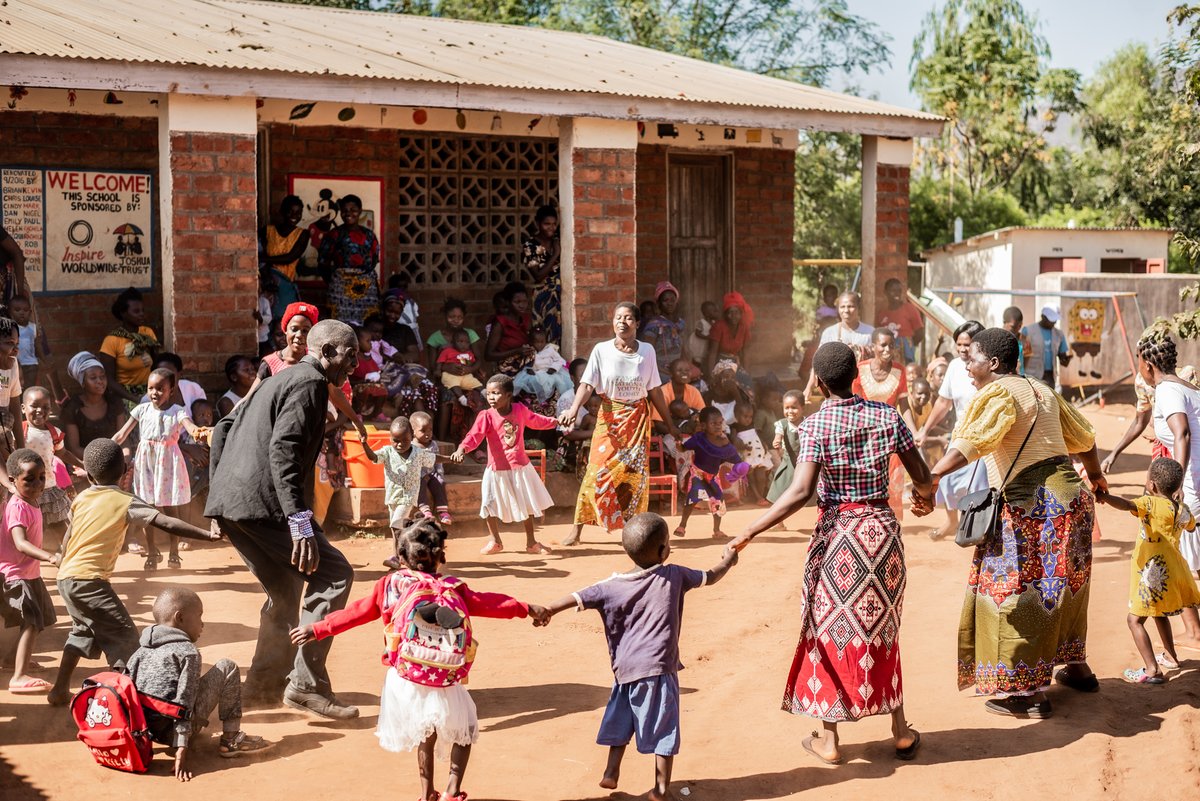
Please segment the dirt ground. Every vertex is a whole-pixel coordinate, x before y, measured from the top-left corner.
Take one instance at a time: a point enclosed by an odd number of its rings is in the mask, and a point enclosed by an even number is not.
[[[886,716],[842,727],[846,764],[833,768],[818,764],[798,745],[815,721],[786,715],[778,709],[798,631],[799,579],[815,512],[808,508],[788,522],[789,531],[760,536],[723,583],[688,594],[683,639],[683,739],[672,786],[676,796],[703,801],[758,799],[965,796],[982,799],[1043,795],[1081,798],[1190,797],[1200,789],[1200,652],[1181,652],[1183,667],[1164,688],[1123,684],[1121,670],[1139,664],[1125,622],[1133,519],[1104,507],[1101,512],[1102,539],[1095,548],[1088,655],[1103,687],[1096,696],[1051,689],[1055,717],[1044,721],[1019,721],[987,715],[979,698],[955,690],[956,628],[969,556],[950,542],[932,542],[926,535],[942,516],[904,522],[909,582],[901,639],[908,718],[923,734],[923,747],[915,763],[894,760]],[[0,796],[4,799],[169,798],[220,799],[251,794],[255,799],[414,798],[418,792],[415,756],[384,753],[373,735],[384,671],[379,662],[380,629],[369,625],[340,636],[328,663],[339,696],[361,706],[362,718],[347,725],[322,722],[286,708],[247,713],[243,727],[279,743],[273,753],[249,760],[219,760],[211,736],[197,750],[193,783],[180,785],[169,775],[170,760],[159,752],[149,776],[132,776],[97,767],[79,742],[67,713],[49,708],[42,697],[17,697],[0,690]],[[474,801],[639,798],[652,784],[652,759],[629,751],[619,791],[611,795],[597,787],[606,752],[593,741],[612,680],[598,615],[566,612],[544,630],[523,621],[477,620],[480,649],[470,682],[483,728],[463,787]],[[185,570],[145,576],[138,557],[122,556],[114,582],[139,624],[148,623],[152,598],[169,583],[185,583],[202,593],[207,626],[200,644],[207,662],[229,656],[246,668],[253,650],[261,591],[227,544],[185,553]],[[545,557],[512,554],[479,558],[483,529],[474,521],[455,528],[448,570],[476,587],[544,604],[629,565],[616,540],[589,529],[582,547]],[[358,571],[353,598],[368,594],[390,545],[383,540],[357,540],[339,544]],[[697,519],[689,539],[676,543],[671,560],[701,569],[716,563],[721,547],[707,536],[708,521]],[[1130,495],[1140,489],[1149,459],[1147,444],[1139,440],[1119,462],[1112,491]],[[1131,407],[1088,408],[1104,451],[1127,426]],[[60,603],[60,624],[38,641],[39,660],[53,670],[67,627]],[[725,530],[737,533],[756,513],[745,509],[727,516]],[[569,526],[560,518],[541,532],[547,543],[562,539]],[[77,683],[101,666],[84,663],[76,673]],[[522,538],[515,530],[506,539],[515,547]]]

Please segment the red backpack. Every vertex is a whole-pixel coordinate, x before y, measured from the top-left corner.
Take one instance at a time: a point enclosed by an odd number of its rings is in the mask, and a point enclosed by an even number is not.
[[[185,719],[188,713],[185,707],[138,692],[128,674],[115,671],[106,671],[85,679],[80,692],[74,696],[70,706],[71,713],[79,729],[78,737],[90,750],[96,762],[103,766],[132,773],[144,773],[148,771],[152,755],[152,739],[146,723],[143,706],[170,718]]]

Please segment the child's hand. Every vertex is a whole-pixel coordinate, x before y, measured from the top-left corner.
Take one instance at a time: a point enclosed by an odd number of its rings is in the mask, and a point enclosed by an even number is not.
[[[739,549],[735,549],[732,542],[731,544],[727,545],[723,551],[722,558],[723,561],[730,561],[731,566],[737,564],[739,556]]]
[[[369,438],[369,434],[361,418],[353,421],[353,425],[363,444],[364,448],[368,448],[367,442]]]
[[[62,556],[61,553],[53,553],[48,561],[49,564],[56,567],[60,565]]]
[[[315,640],[312,624],[306,624],[306,625],[292,629],[290,633],[291,642],[296,646],[300,646]]]
[[[174,774],[179,781],[184,782],[190,781],[193,776],[192,772],[186,765],[187,759],[188,747],[184,746],[176,749],[174,765]]]
[[[544,627],[548,625],[552,616],[547,608],[529,603],[528,608],[529,614],[535,627]]]

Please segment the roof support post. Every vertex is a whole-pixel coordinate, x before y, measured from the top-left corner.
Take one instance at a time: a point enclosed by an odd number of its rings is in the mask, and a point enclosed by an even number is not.
[[[622,299],[636,302],[636,152],[638,137],[636,122],[573,117],[560,122],[560,232],[562,243],[562,267],[563,351],[584,356],[597,341],[610,337],[613,306]]]
[[[228,355],[257,353],[256,325],[252,317],[258,297],[257,252],[256,106],[254,97],[218,97],[170,94],[159,103],[159,160],[164,332],[165,342],[181,356],[192,373],[215,379],[223,374],[223,359]]]
[[[862,296],[862,319],[873,324],[885,300],[884,287],[888,280],[895,278],[907,286],[909,206],[909,179],[913,153],[913,140],[870,136],[862,136],[862,272],[860,288]]]

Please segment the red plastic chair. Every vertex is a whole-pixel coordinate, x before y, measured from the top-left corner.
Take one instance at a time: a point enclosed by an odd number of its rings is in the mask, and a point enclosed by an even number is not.
[[[652,436],[647,454],[648,464],[650,472],[647,494],[649,498],[663,497],[669,499],[671,517],[678,514],[678,477],[666,470],[666,456],[660,436]]]

